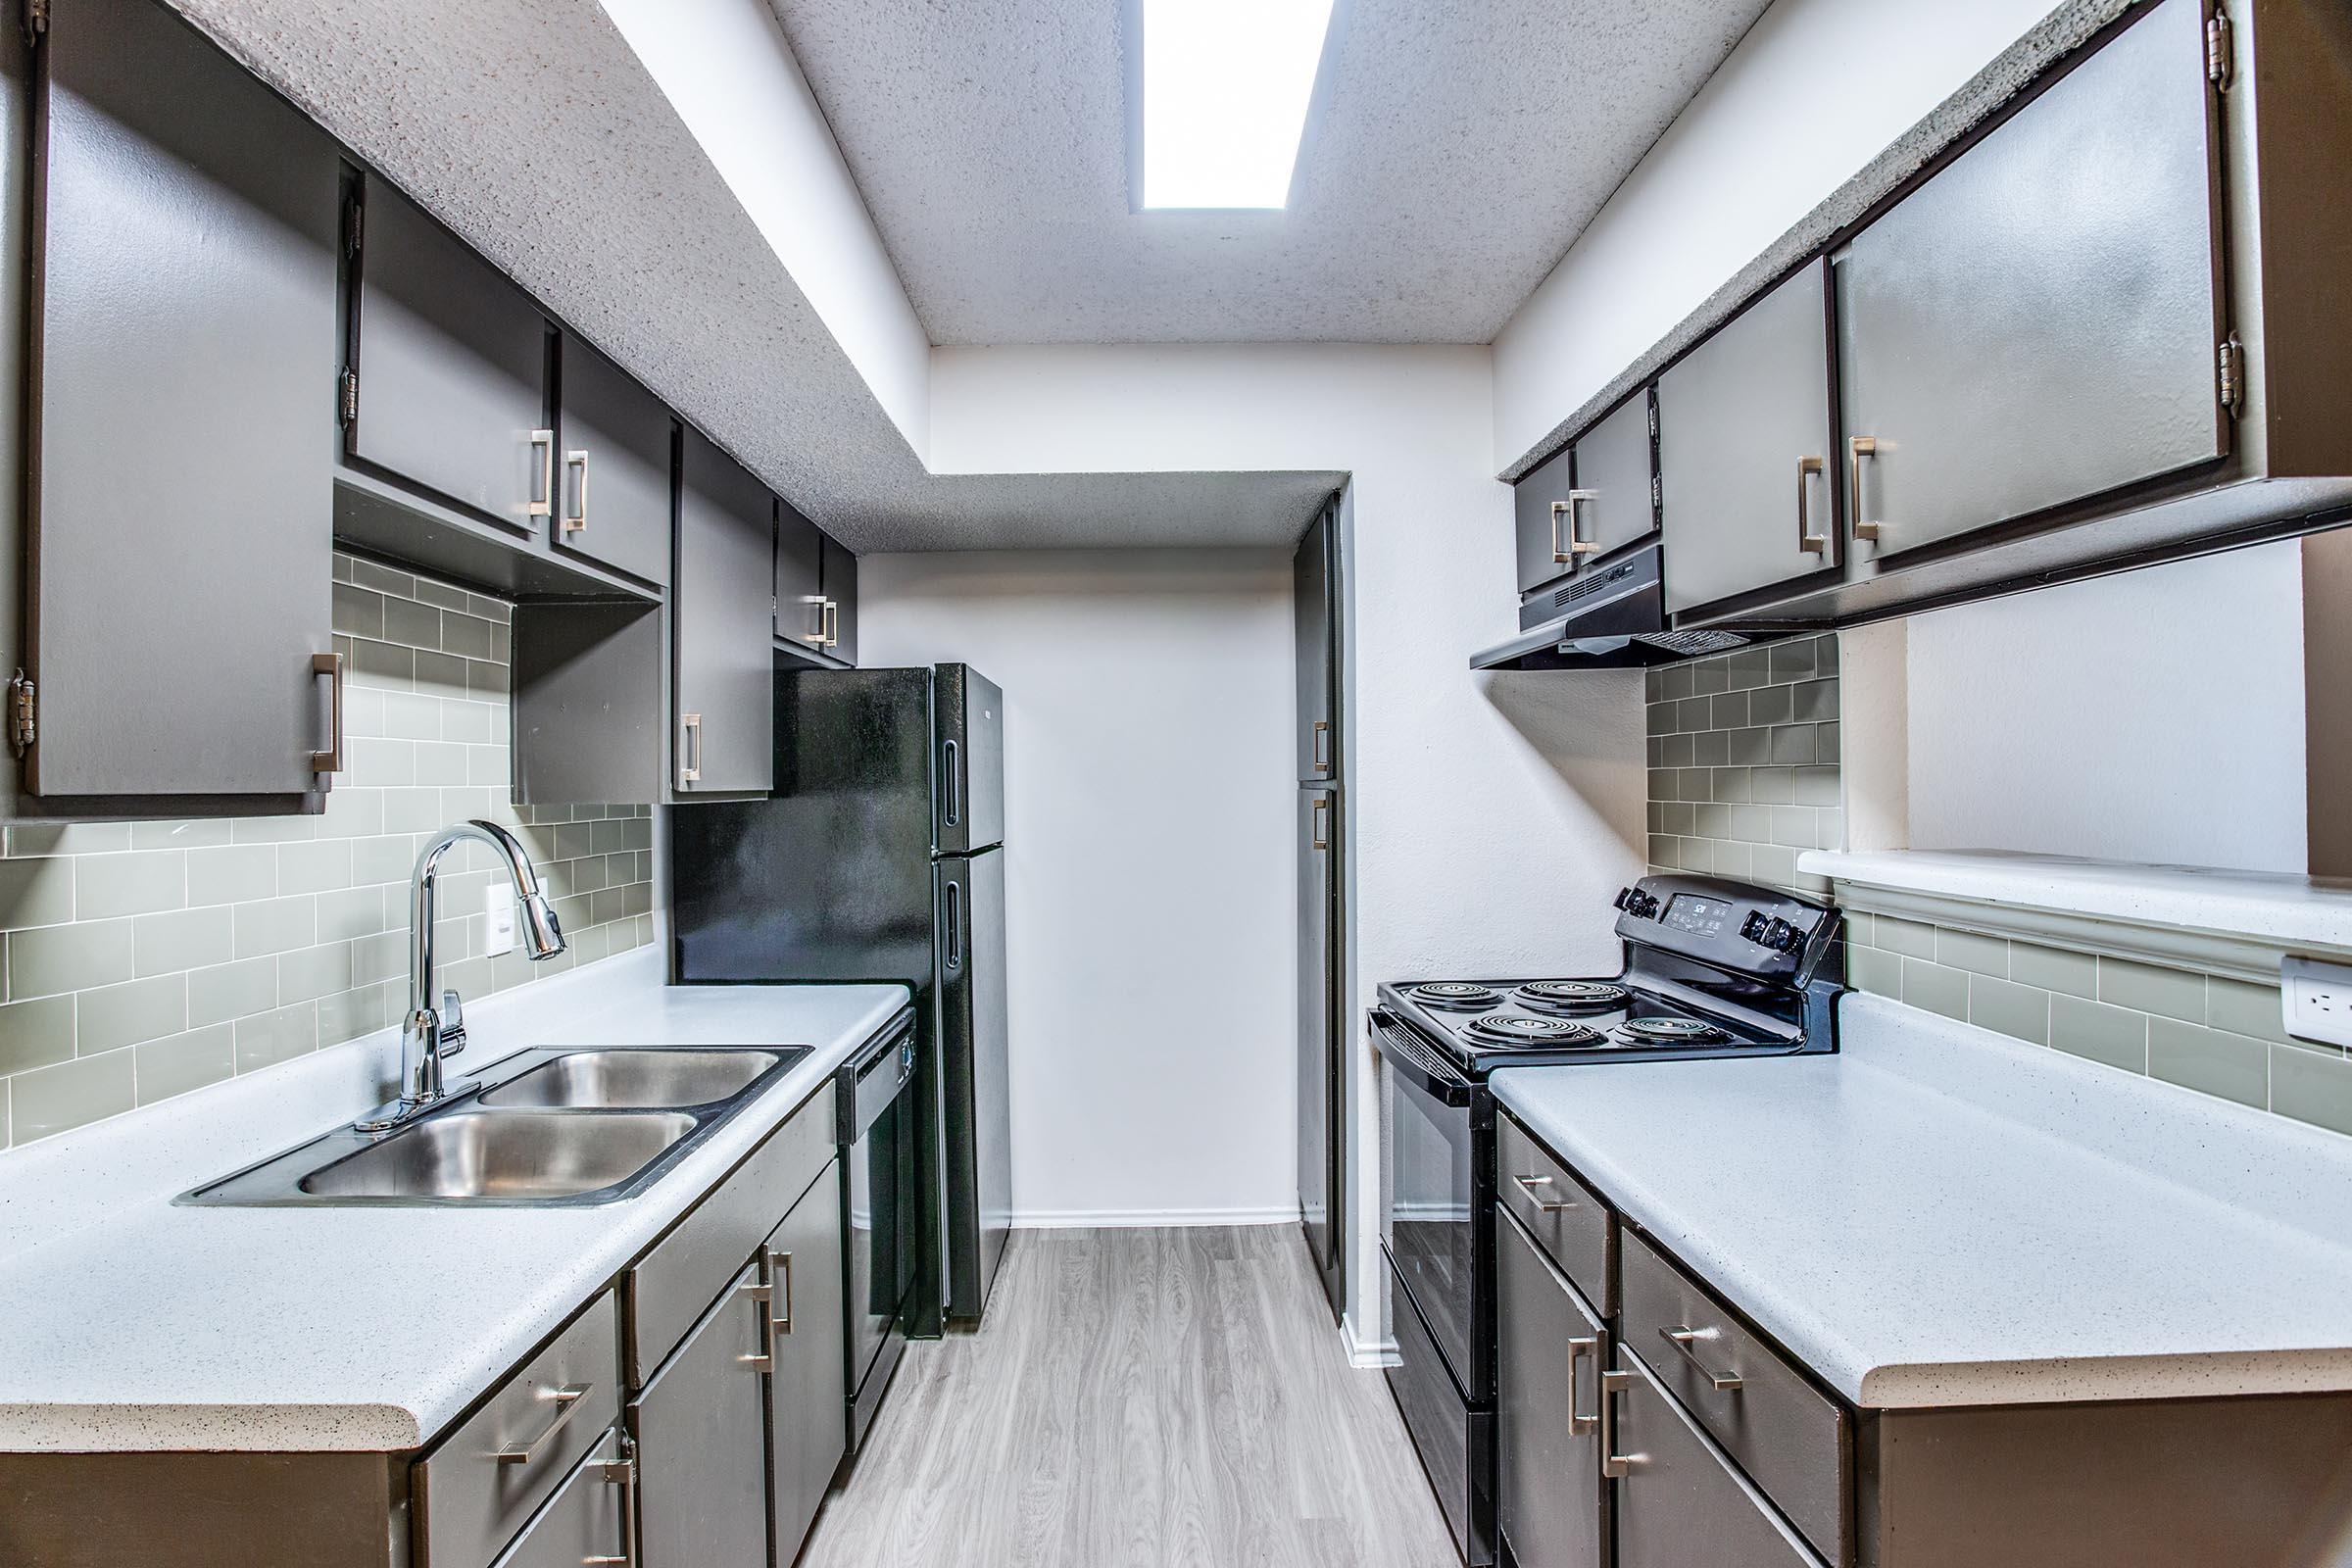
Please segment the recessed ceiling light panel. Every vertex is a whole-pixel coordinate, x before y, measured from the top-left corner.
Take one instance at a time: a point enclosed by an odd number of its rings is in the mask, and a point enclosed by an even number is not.
[[[1335,0],[1138,0],[1143,38],[1142,103],[1144,209],[1278,209],[1285,207]]]

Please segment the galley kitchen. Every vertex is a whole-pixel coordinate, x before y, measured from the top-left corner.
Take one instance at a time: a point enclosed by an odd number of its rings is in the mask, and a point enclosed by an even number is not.
[[[0,1565],[43,1568],[2352,1568],[2352,12],[2338,0],[1009,0],[947,7],[848,0],[0,0]]]

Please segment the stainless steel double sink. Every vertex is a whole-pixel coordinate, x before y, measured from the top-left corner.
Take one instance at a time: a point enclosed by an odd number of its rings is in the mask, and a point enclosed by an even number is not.
[[[200,1205],[590,1206],[622,1200],[644,1190],[737,1110],[810,1053],[807,1046],[739,1047],[589,1047],[525,1051],[485,1070],[471,1085],[452,1092],[444,1105],[389,1132],[369,1135],[347,1126],[182,1196],[177,1201]]]

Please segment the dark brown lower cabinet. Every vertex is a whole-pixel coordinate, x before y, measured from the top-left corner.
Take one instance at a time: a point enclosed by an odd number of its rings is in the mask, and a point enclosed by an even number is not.
[[[759,1262],[746,1267],[628,1409],[639,1455],[641,1568],[763,1568],[767,1561],[768,1502],[764,1431],[769,1417],[765,1387],[767,1326],[763,1303],[768,1291]]]
[[[1687,1415],[1639,1356],[1621,1347],[1603,1392],[1602,1436],[1606,1441],[1605,1467],[1616,1476],[1616,1562],[1619,1568],[1818,1568],[1823,1565],[1724,1454]]]
[[[770,1293],[772,1369],[769,1379],[770,1499],[777,1565],[791,1564],[820,1507],[846,1450],[847,1360],[839,1161],[830,1163],[767,1240],[762,1253]]]
[[[579,1568],[583,1564],[622,1564],[631,1560],[628,1534],[634,1524],[629,1495],[630,1468],[621,1456],[618,1433],[608,1432],[559,1488],[555,1495],[498,1560],[494,1568]]]
[[[1598,1409],[1609,1336],[1600,1318],[1507,1211],[1499,1211],[1496,1228],[1500,1311],[1498,1353],[1499,1517],[1501,1534],[1518,1568],[1606,1568],[1609,1558],[1609,1496],[1601,1474]]]

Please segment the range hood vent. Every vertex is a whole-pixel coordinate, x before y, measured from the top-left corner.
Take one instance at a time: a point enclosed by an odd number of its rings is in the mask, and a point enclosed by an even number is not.
[[[1470,665],[1477,669],[1555,669],[1642,667],[1716,653],[1747,644],[1749,637],[1723,631],[1672,631],[1667,628],[1660,582],[1661,548],[1654,539],[1618,558],[1588,568],[1562,588],[1529,598],[1522,607],[1520,636],[1473,656]]]

